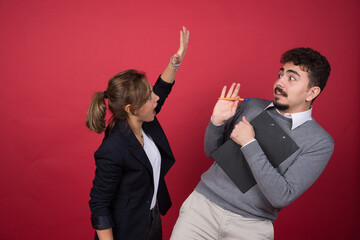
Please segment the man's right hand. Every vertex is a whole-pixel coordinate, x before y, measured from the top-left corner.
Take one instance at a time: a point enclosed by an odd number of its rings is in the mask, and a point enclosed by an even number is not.
[[[212,116],[212,123],[216,125],[221,125],[227,120],[234,116],[235,114],[238,103],[238,101],[228,100],[218,100],[216,104],[215,105]],[[233,98],[237,99],[239,98],[238,93],[240,88],[240,84],[239,83],[237,84],[233,83],[230,88],[227,94],[226,93],[226,98]],[[226,88],[228,87],[224,86],[222,90],[220,98],[225,98]]]

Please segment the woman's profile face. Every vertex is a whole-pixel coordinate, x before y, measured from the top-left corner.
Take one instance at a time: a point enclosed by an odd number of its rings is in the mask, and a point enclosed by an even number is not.
[[[157,100],[158,102],[159,98],[152,90],[152,88],[150,84],[149,83],[151,92],[148,99],[145,104],[142,105],[138,111],[137,109],[137,116],[139,121],[144,122],[148,122],[153,121],[156,114],[155,109],[157,105]]]

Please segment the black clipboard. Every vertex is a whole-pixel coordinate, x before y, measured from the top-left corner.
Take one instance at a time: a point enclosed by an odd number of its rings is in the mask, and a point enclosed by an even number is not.
[[[300,148],[286,133],[270,115],[265,110],[254,119],[250,122],[254,128],[255,133],[255,137],[271,164],[276,168],[292,154]],[[228,176],[240,190],[242,193],[246,193],[251,188],[256,185],[256,181],[246,160],[241,150],[241,147],[231,139],[228,139],[219,149],[214,152],[213,157],[214,159]]]

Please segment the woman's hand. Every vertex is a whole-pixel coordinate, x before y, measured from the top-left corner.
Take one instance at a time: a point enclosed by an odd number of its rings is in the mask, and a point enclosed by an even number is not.
[[[227,120],[234,116],[235,114],[238,103],[238,101],[228,100],[218,100],[214,108],[212,116],[212,120],[213,124],[217,125],[221,125]],[[227,94],[226,93],[226,98],[233,98],[237,99],[239,98],[238,93],[240,89],[240,85],[239,83],[237,84],[233,83],[230,88]],[[226,90],[226,86],[224,86],[221,93],[221,98],[225,97]]]
[[[110,229],[98,230],[96,230],[96,232],[98,236],[99,240],[114,240],[112,230],[112,228],[108,228]]]
[[[189,36],[189,32],[184,25],[182,29],[180,32],[180,46],[177,52],[173,57],[172,59],[172,63],[175,65],[176,64],[180,64],[182,61],[184,57],[188,47]]]
[[[184,26],[180,32],[180,46],[176,54],[171,57],[170,62],[161,75],[161,77],[165,82],[172,83],[174,82],[178,67],[181,63],[182,62],[188,47],[189,35],[189,31]]]

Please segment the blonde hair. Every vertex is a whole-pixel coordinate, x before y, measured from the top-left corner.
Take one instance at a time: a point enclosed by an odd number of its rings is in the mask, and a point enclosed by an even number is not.
[[[132,114],[136,114],[136,111],[141,108],[142,105],[146,103],[151,93],[151,89],[145,74],[136,70],[128,70],[121,72],[109,80],[106,92],[109,109],[112,115],[109,121],[109,130],[111,131],[115,124],[119,120],[127,120],[128,114],[125,110],[126,105],[130,105],[130,110]],[[96,92],[93,97],[87,112],[86,125],[90,130],[100,133],[104,131],[106,127],[106,123],[105,119],[106,113],[105,92]]]

